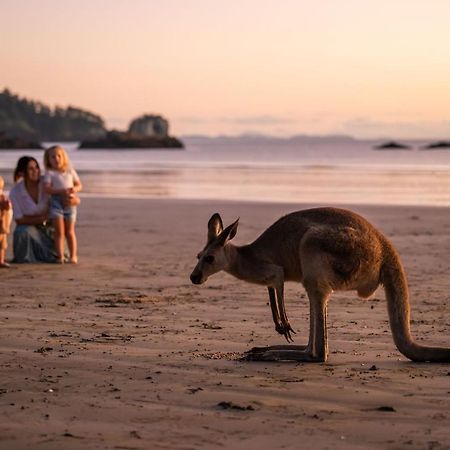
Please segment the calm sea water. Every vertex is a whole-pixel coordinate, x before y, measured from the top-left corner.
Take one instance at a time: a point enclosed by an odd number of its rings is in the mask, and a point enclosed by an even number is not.
[[[220,199],[331,204],[357,204],[430,205],[450,206],[450,150],[421,150],[421,142],[415,142],[413,150],[373,150],[373,142],[285,143],[264,142],[243,144],[214,142],[198,143],[187,141],[186,150],[78,150],[75,143],[65,143],[73,165],[79,172],[84,186],[83,195],[133,198],[146,197],[205,199]],[[7,188],[11,187],[10,177],[17,160],[23,154],[31,155],[42,161],[43,151],[0,151],[0,174],[8,180]]]

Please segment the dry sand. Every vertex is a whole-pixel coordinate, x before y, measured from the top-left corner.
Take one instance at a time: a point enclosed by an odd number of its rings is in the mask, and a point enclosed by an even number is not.
[[[191,286],[188,277],[206,237],[206,223],[212,212],[220,211],[226,223],[241,217],[236,243],[249,242],[281,215],[306,206],[293,205],[162,200],[114,200],[84,199],[80,208],[78,230],[81,262],[78,266],[24,265],[1,271],[0,322],[0,448],[5,449],[301,449],[450,449],[450,364],[416,364],[409,362],[395,349],[388,326],[383,290],[379,290],[372,300],[362,301],[353,293],[335,293],[329,305],[330,358],[327,364],[263,363],[237,361],[239,354],[252,346],[284,343],[274,329],[265,288],[234,280],[226,274],[215,275],[205,286]],[[397,246],[407,270],[411,292],[413,332],[419,341],[450,346],[450,300],[449,296],[450,250],[450,210],[445,208],[381,207],[353,207],[385,232]],[[296,332],[296,343],[305,343],[308,329],[308,307],[302,286],[288,283],[286,291],[288,315]]]

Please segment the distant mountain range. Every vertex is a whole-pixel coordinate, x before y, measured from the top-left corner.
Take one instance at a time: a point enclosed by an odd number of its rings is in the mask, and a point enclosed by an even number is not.
[[[182,136],[182,140],[187,144],[196,145],[201,145],[210,143],[219,144],[256,144],[260,143],[269,144],[271,143],[276,144],[284,143],[289,144],[301,143],[305,144],[324,143],[343,143],[360,142],[356,139],[347,135],[311,135],[301,134],[288,137],[279,137],[267,135],[251,134],[242,134],[244,135],[232,136],[221,135],[212,137],[203,135],[188,135]]]
[[[450,149],[450,140],[430,141],[419,139],[405,139],[398,142],[387,138],[369,139],[359,139],[346,135],[313,135],[301,134],[288,137],[277,137],[268,135],[250,134],[244,134],[235,136],[227,136],[223,135],[219,136],[191,135],[182,136],[182,141],[187,145],[212,145],[216,146],[225,145],[248,145],[305,145],[324,144],[341,145],[364,144],[372,147],[377,150],[405,150],[410,149],[435,150]]]

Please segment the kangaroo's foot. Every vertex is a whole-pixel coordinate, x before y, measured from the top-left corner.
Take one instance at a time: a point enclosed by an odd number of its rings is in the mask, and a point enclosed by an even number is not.
[[[249,350],[245,352],[245,354],[254,353],[262,353],[271,350],[290,350],[294,349],[299,350],[305,350],[307,346],[305,345],[273,345],[275,346],[258,347],[254,347]]]
[[[283,323],[279,322],[277,323],[275,328],[278,333],[282,335],[286,338],[287,342],[294,342],[291,333],[295,334],[295,332],[292,328],[288,321],[287,321]]]
[[[285,361],[308,362],[323,362],[327,359],[322,355],[314,355],[307,346],[280,346],[258,347],[253,348],[245,353],[243,360],[250,361]]]

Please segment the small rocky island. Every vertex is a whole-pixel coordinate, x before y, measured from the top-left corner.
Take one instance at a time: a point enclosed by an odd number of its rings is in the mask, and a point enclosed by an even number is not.
[[[433,149],[450,149],[450,141],[438,141],[429,144],[424,147],[424,149],[432,150]]]
[[[94,140],[83,140],[78,148],[82,149],[149,149],[166,148],[179,149],[183,148],[183,143],[178,139],[169,135],[169,123],[166,119],[159,115],[154,115],[146,114],[135,119],[131,122],[127,131],[120,131],[114,130],[106,132],[105,136]]]
[[[374,147],[375,150],[391,150],[389,149],[397,150],[395,149],[402,150],[400,149],[406,150],[411,149],[411,147],[405,144],[399,143],[395,141],[390,141],[383,143]]]

